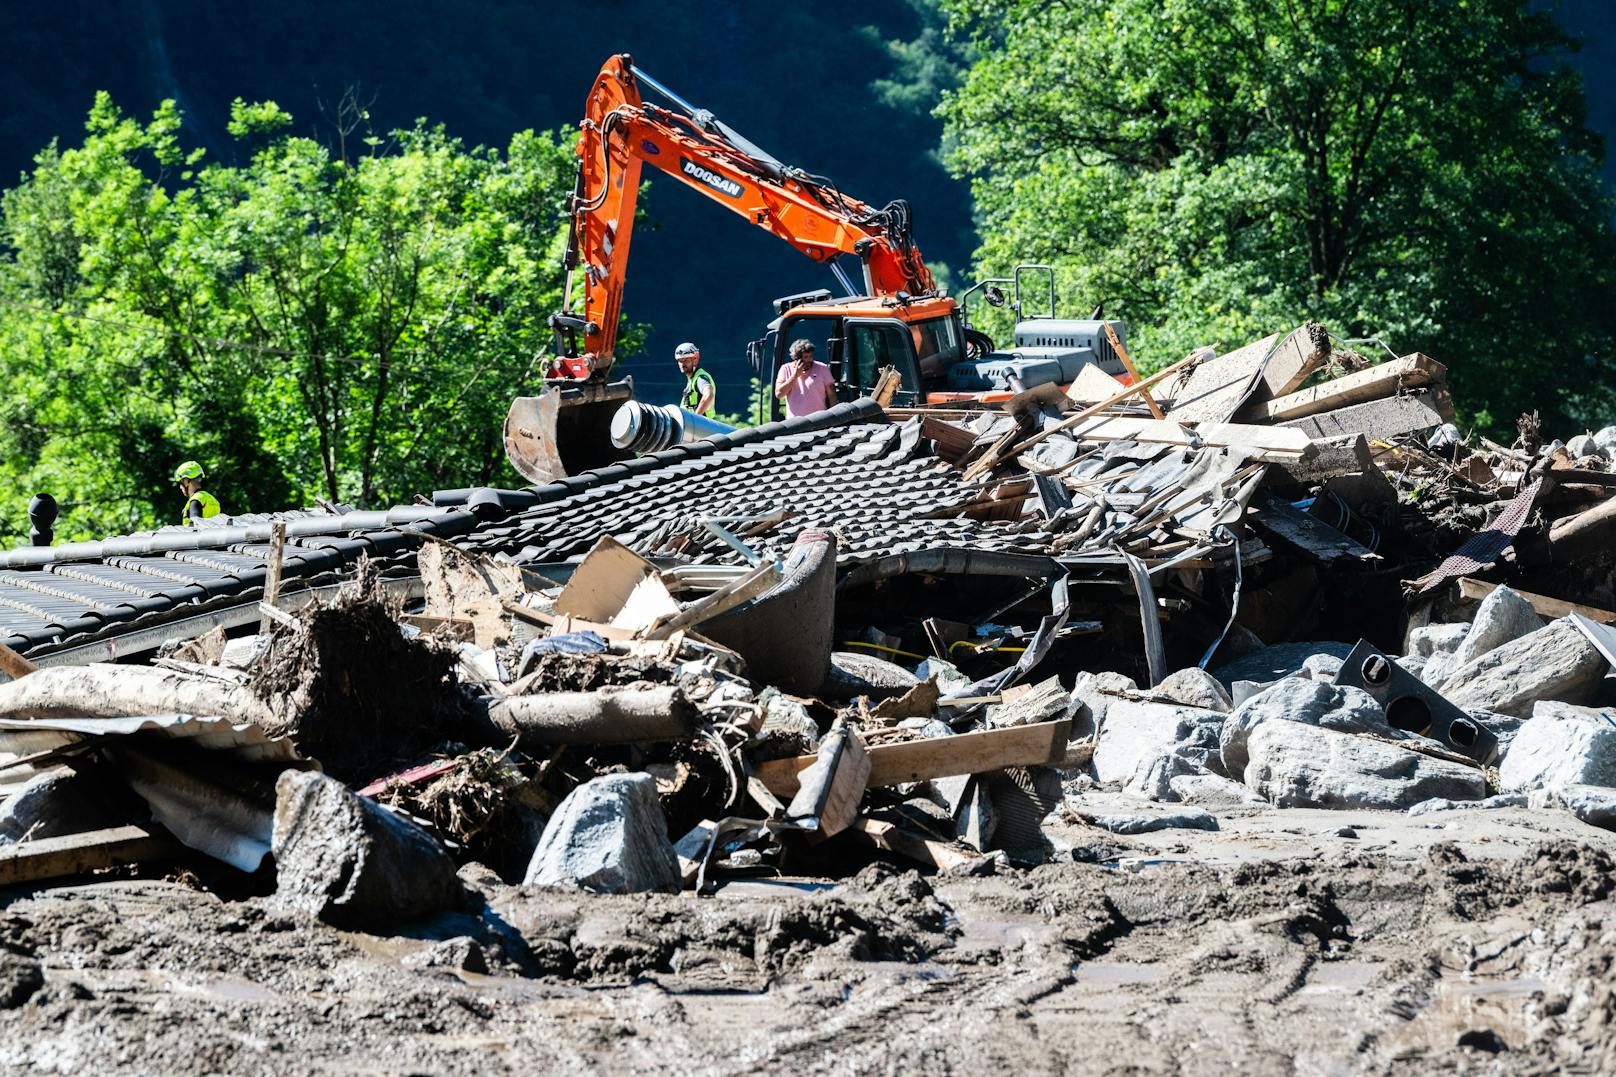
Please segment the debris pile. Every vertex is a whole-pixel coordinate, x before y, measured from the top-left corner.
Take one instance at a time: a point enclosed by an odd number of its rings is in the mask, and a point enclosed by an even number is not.
[[[301,583],[276,561],[257,624],[195,633],[178,618],[166,653],[126,652],[119,663],[53,665],[50,644],[0,652],[0,884],[45,880],[123,864],[162,865],[199,853],[284,910],[371,932],[478,904],[465,880],[484,870],[511,886],[571,887],[597,893],[702,892],[747,877],[849,877],[881,860],[932,872],[982,872],[1074,854],[1051,824],[1107,836],[1218,829],[1220,814],[1289,807],[1432,812],[1530,802],[1606,827],[1616,818],[1616,612],[1616,427],[1547,443],[1529,418],[1509,447],[1454,428],[1441,365],[1420,353],[1373,364],[1312,324],[1220,356],[1205,350],[1126,388],[1091,369],[1065,390],[1041,385],[996,406],[884,410],[868,400],[805,419],[729,433],[528,491],[441,491],[433,512],[348,535],[376,547],[331,598],[295,603]],[[103,564],[85,543],[78,572],[109,587],[134,575],[130,557]],[[1090,804],[1098,787],[1132,795],[1136,811]],[[75,562],[35,558],[29,588]],[[265,555],[245,537],[214,557]]]

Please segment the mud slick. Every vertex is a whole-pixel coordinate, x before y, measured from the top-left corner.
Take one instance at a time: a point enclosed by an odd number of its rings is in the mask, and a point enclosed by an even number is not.
[[[1418,354],[1375,366],[1308,325],[1221,356],[1199,354],[1149,387],[1082,378],[986,407],[884,409],[873,402],[665,452],[529,491],[481,491],[450,533],[413,525],[332,538],[316,515],[296,516],[302,542],[364,548],[334,583],[283,578],[287,521],[272,521],[270,546],[163,531],[131,543],[148,552],[181,542],[207,564],[98,554],[98,543],[32,552],[27,586],[109,601],[152,575],[274,561],[244,610],[217,602],[104,625],[102,662],[57,639],[0,652],[0,1071],[74,1073],[1242,1073],[1616,1073],[1616,428],[1547,444],[1529,417],[1508,447],[1451,428],[1441,365]],[[804,485],[803,448],[847,486],[809,512],[770,500]]]

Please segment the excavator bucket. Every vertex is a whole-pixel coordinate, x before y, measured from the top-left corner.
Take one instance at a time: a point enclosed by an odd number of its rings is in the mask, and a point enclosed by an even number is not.
[[[633,453],[614,447],[609,433],[612,416],[623,403],[634,396],[631,378],[616,382],[552,386],[536,397],[518,397],[513,401],[504,424],[504,441],[507,457],[517,472],[531,483],[542,484],[631,457]]]

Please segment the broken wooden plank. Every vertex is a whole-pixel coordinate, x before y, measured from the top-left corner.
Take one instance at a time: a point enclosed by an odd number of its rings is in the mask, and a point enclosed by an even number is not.
[[[1066,430],[1093,416],[1146,390],[1185,370],[1190,369],[1200,360],[1199,355],[1191,355],[1135,384],[1124,387],[1111,398],[1082,409],[1060,423],[1045,428],[1017,444],[1008,444],[1015,429],[967,469],[964,476],[966,480],[973,480],[988,472],[1005,460],[1016,456],[1058,432]]]
[[[1576,613],[1598,623],[1607,624],[1616,624],[1616,612],[1593,606],[1575,603],[1529,592],[1517,590],[1518,594],[1528,602],[1536,612],[1547,618],[1556,619]],[[1483,599],[1500,585],[1463,576],[1459,581],[1461,596],[1466,599],[1475,600]]]
[[[1441,388],[1433,388],[1409,394],[1344,407],[1300,419],[1287,421],[1281,425],[1303,430],[1313,439],[1360,433],[1372,440],[1386,440],[1404,434],[1434,427],[1451,420],[1454,413],[1447,391]]]
[[[963,867],[981,861],[982,855],[959,844],[942,842],[917,835],[889,822],[873,819],[868,816],[860,816],[848,831],[849,836],[863,844],[898,855],[940,871]]]
[[[1110,321],[1102,321],[1103,330],[1110,344],[1132,381],[1140,381],[1139,372],[1114,327]],[[1159,420],[1164,418],[1164,414],[1149,392],[1145,391],[1141,395],[1153,417]]]
[[[1271,399],[1289,394],[1299,389],[1329,358],[1328,336],[1321,326],[1306,324],[1293,330],[1275,347],[1265,366],[1256,396],[1260,399]]]
[[[1345,561],[1365,561],[1378,559],[1378,555],[1349,536],[1280,499],[1269,496],[1247,513],[1247,519],[1274,539],[1323,564]]]
[[[172,857],[183,852],[184,848],[164,830],[155,826],[127,825],[69,835],[35,839],[0,847],[0,886],[78,875],[115,866]]]
[[[1058,765],[1065,759],[1070,730],[1069,718],[1054,722],[925,739],[867,748],[871,769],[866,783],[872,787],[883,787],[949,776],[992,771],[1018,765]],[[800,773],[818,760],[816,755],[764,762],[757,769],[757,775],[777,796],[795,795]]]
[[[1419,352],[1399,359],[1379,364],[1266,402],[1253,404],[1244,409],[1242,416],[1252,422],[1280,422],[1297,419],[1347,406],[1390,397],[1405,389],[1419,388],[1443,382],[1446,367]]]
[[[1341,476],[1370,474],[1379,470],[1365,436],[1359,433],[1311,440],[1312,452],[1300,460],[1275,462],[1277,467],[1293,483],[1303,486],[1313,486]]]
[[[0,644],[0,670],[13,680],[18,679],[38,670],[38,666],[4,644]]]
[[[1067,433],[1076,440],[1086,442],[1128,441],[1185,446],[1199,443],[1214,447],[1238,446],[1255,450],[1254,461],[1297,461],[1311,451],[1311,439],[1302,431],[1280,427],[1230,423],[1203,423],[1191,431],[1174,419],[1158,420],[1143,417],[1098,415],[1072,427]]]
[[[842,719],[838,719],[807,766],[793,776],[799,785],[786,811],[787,820],[826,838],[845,830],[854,823],[871,773],[871,759],[857,728]]]
[[[286,536],[286,524],[278,521],[272,524],[271,532],[270,553],[268,561],[266,581],[263,588],[263,603],[272,607],[277,606],[282,577]],[[258,631],[259,635],[267,635],[271,627],[271,618],[266,615],[261,615]]]
[[[1227,422],[1233,419],[1260,381],[1268,358],[1282,337],[1276,333],[1260,340],[1196,365],[1185,381],[1183,388],[1175,390],[1168,415],[1178,422]]]
[[[660,618],[672,617],[679,613],[680,607],[667,590],[655,565],[610,536],[601,536],[584,557],[554,602],[556,612],[636,631]]]
[[[933,416],[924,416],[921,425],[921,436],[934,442],[936,455],[950,464],[960,463],[976,443],[977,434],[968,428]]]

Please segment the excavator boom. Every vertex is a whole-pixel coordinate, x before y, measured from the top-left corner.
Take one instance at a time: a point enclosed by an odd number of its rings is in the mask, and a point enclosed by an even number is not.
[[[587,100],[578,148],[580,166],[572,206],[572,227],[567,256],[568,282],[564,309],[552,318],[558,341],[551,376],[578,380],[604,378],[613,363],[642,165],[648,164],[784,240],[816,262],[835,264],[844,254],[858,260],[865,294],[888,297],[904,291],[917,296],[935,291],[935,280],[911,240],[908,204],[900,201],[878,209],[841,193],[830,181],[781,164],[704,111],[693,109],[669,91],[634,71],[630,56],[612,56],[600,70]],[[676,106],[672,110],[643,102],[640,96],[641,80]]]

